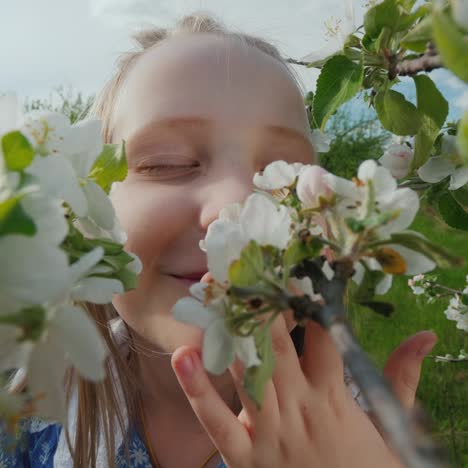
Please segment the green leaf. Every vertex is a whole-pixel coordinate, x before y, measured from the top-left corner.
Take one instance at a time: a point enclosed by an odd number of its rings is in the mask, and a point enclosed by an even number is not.
[[[421,115],[418,110],[411,102],[407,101],[402,94],[393,90],[389,90],[386,92],[379,92],[375,98],[374,104],[379,120],[384,128],[397,135],[415,135],[418,131],[421,125]]]
[[[127,164],[125,146],[125,141],[120,144],[105,144],[103,150],[96,160],[89,174],[89,178],[95,181],[107,193],[109,193],[112,183],[123,181],[127,175]]]
[[[433,35],[438,51],[441,57],[443,64],[464,81],[468,82],[468,37],[461,32],[447,11],[443,11],[435,10],[432,17]]]
[[[18,196],[7,199],[0,204],[0,237],[9,234],[19,234],[29,236],[33,236],[37,231],[35,223],[24,210],[20,202],[22,196]]]
[[[368,10],[364,18],[364,26],[366,34],[373,38],[377,38],[384,27],[387,27],[392,30],[397,30],[400,17],[400,13],[399,8],[395,1],[396,0],[384,0],[384,1],[374,6]]]
[[[412,169],[418,168],[426,162],[429,157],[434,144],[448,114],[449,108],[448,102],[440,92],[432,80],[426,75],[418,75],[413,78],[416,86],[417,98],[417,107],[422,116],[422,124],[415,138],[415,146],[414,157],[412,161]]]
[[[455,200],[463,207],[468,208],[468,188],[466,187],[462,187],[456,190],[452,191],[451,192],[451,193]]]
[[[303,241],[301,240],[295,240],[289,244],[284,253],[283,260],[283,266],[286,273],[291,267],[300,263],[306,259],[313,259],[318,255],[323,245],[320,238],[311,236]]]
[[[6,165],[9,170],[16,171],[22,170],[29,166],[34,157],[34,149],[26,137],[19,131],[13,131],[5,134],[2,138],[1,144]]]
[[[349,100],[358,93],[362,83],[364,69],[362,63],[357,64],[346,57],[342,55],[336,55],[327,61],[322,69],[318,79],[313,108],[313,116],[319,127],[323,130],[327,121],[330,117],[341,105]]]
[[[461,301],[464,305],[468,306],[468,294],[462,294],[461,297]]]
[[[138,275],[132,271],[129,270],[125,268],[115,273],[113,276],[114,277],[122,282],[125,291],[131,290],[136,288],[138,284]]]
[[[39,339],[43,334],[44,329],[47,322],[47,311],[41,306],[34,306],[22,309],[12,314],[0,314],[0,324],[14,325],[22,329],[22,333],[21,340],[26,341],[26,340],[35,341]]]
[[[427,16],[406,34],[402,39],[400,44],[407,49],[422,53],[426,51],[427,44],[432,38],[432,16]]]
[[[391,239],[389,242],[404,246],[412,250],[420,253],[432,260],[441,268],[449,268],[460,265],[462,261],[461,257],[457,257],[441,246],[430,241],[430,240],[410,232],[399,232],[391,235]]]
[[[102,261],[106,263],[112,267],[117,271],[123,270],[126,265],[134,260],[134,258],[126,252],[122,250],[119,254],[113,255],[103,255]]]
[[[465,111],[458,125],[457,132],[456,145],[462,159],[465,165],[468,165],[468,111]]]
[[[244,381],[244,387],[248,395],[255,403],[258,409],[260,409],[263,401],[265,385],[272,378],[275,363],[275,359],[272,344],[270,327],[263,327],[256,332],[255,339],[258,353],[262,365],[249,368],[245,370]]]
[[[255,241],[251,240],[247,246],[242,250],[240,258],[232,263],[229,269],[229,279],[232,285],[239,287],[243,287],[255,285],[257,283],[261,280],[261,274],[264,269],[264,265],[263,254],[260,246]]]
[[[464,230],[468,230],[468,214],[455,200],[450,193],[445,193],[439,197],[438,204],[439,213],[445,222],[450,226],[457,229]]]
[[[413,77],[416,86],[417,98],[417,107],[420,112],[430,117],[437,125],[440,129],[442,127],[448,114],[449,106],[447,101],[429,76],[425,75],[418,75]]]

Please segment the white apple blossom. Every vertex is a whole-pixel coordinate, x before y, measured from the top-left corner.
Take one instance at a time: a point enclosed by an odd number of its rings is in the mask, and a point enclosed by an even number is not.
[[[425,293],[426,289],[425,285],[426,283],[424,281],[425,275],[421,274],[418,274],[408,280],[408,285],[412,290],[415,295],[421,295]]]
[[[309,62],[317,66],[321,66],[327,58],[342,52],[350,34],[354,33],[356,29],[353,0],[344,0],[344,17],[338,20],[335,20],[335,24],[333,25],[333,19],[330,19],[327,23],[327,43],[323,48],[313,51],[305,56],[300,60]]]
[[[330,145],[332,138],[327,134],[319,129],[315,129],[311,132],[310,139],[314,148],[317,153],[327,153],[330,149]]]
[[[2,258],[2,268],[0,268],[0,314],[13,313],[22,308],[44,303],[61,292],[64,286],[64,281],[67,277],[68,265],[68,260],[65,252],[42,236],[39,238],[16,235],[0,236],[0,258]]]
[[[123,294],[123,286],[120,280],[89,276],[103,256],[104,252],[100,246],[83,256],[70,266],[66,265],[59,269],[55,283],[55,290],[48,290],[50,295],[42,302],[46,313],[44,328],[39,339],[33,342],[29,339],[17,340],[19,336],[10,325],[0,325],[0,336],[3,336],[0,357],[0,369],[25,368],[27,372],[28,384],[32,395],[45,394],[45,398],[38,400],[38,413],[43,417],[63,422],[65,417],[65,406],[63,380],[66,369],[72,364],[80,374],[88,379],[96,381],[104,377],[104,360],[107,354],[106,346],[95,325],[81,307],[73,304],[77,301],[88,301],[100,304],[111,302],[113,294]],[[47,270],[49,274],[56,271],[52,268]],[[40,245],[32,249],[40,252]],[[34,271],[38,272],[37,263]],[[44,261],[42,268],[48,263]]]
[[[395,251],[403,257],[405,262],[405,275],[414,275],[433,270],[437,265],[427,257],[420,253],[403,246],[395,244],[390,244],[385,246]],[[386,294],[391,288],[393,281],[393,275],[386,273],[382,279],[377,285],[375,290],[376,294],[381,295]],[[359,262],[354,264],[355,272],[352,279],[356,284],[360,284],[364,276],[365,270],[363,264]],[[368,269],[382,271],[383,269],[379,262],[375,258],[363,256],[362,260],[366,265]]]
[[[384,167],[387,168],[396,179],[400,179],[407,176],[414,156],[413,150],[404,144],[391,144],[385,151],[383,155],[379,160],[380,164]]]
[[[295,181],[303,166],[301,163],[290,164],[282,160],[278,160],[271,163],[266,166],[262,174],[256,173],[254,176],[253,182],[255,186],[263,190],[270,191],[277,190],[291,186]]]
[[[257,354],[255,343],[253,336],[245,337],[231,335],[226,327],[224,312],[224,303],[221,297],[207,305],[203,305],[205,298],[204,291],[208,285],[204,283],[196,283],[189,289],[193,297],[181,298],[173,307],[172,314],[179,321],[197,326],[205,330],[202,349],[202,359],[204,367],[213,374],[220,375],[231,365],[237,356],[247,368],[261,364]]]
[[[461,296],[458,294],[451,298],[449,305],[444,313],[449,320],[457,321],[457,328],[468,332],[468,306],[463,303]],[[468,294],[468,287],[463,292],[463,294]]]
[[[333,193],[323,176],[329,172],[317,165],[309,165],[299,175],[296,189],[298,197],[303,204],[304,208],[318,208],[320,205],[320,198],[328,199],[332,197]]]
[[[254,193],[248,197],[239,214],[238,223],[227,219],[219,219],[210,224],[205,239],[201,244],[206,250],[209,270],[212,274],[215,280],[222,284],[228,280],[228,272],[230,264],[239,257],[242,250],[252,239],[261,245],[270,245],[280,248],[285,248],[289,240],[289,231],[291,219],[288,209],[284,206],[274,204],[270,199],[263,195]]]
[[[431,183],[436,183],[441,181],[447,177],[450,177],[449,190],[456,190],[468,183],[468,167],[464,166],[457,167],[457,165],[451,161],[441,156],[438,156],[427,159],[429,160],[417,170],[418,174],[423,181]]]
[[[413,190],[406,188],[399,189],[395,180],[388,169],[378,165],[374,160],[365,160],[358,169],[358,177],[353,182],[336,176],[332,174],[322,176],[332,189],[342,199],[338,204],[338,209],[343,217],[352,217],[358,220],[362,220],[377,212],[394,212],[397,216],[385,224],[376,228],[376,234],[381,238],[387,238],[394,232],[399,232],[405,229],[411,224],[419,209],[419,197]]]
[[[456,190],[468,183],[468,167],[464,166],[461,161],[458,152],[456,140],[456,136],[447,134],[441,136],[441,152],[439,156],[429,158],[427,162],[418,169],[418,174],[420,178],[426,182],[433,183],[439,182],[450,176],[449,190]]]

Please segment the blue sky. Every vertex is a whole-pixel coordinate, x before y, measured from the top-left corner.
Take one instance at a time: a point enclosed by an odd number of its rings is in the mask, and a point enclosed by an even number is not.
[[[82,91],[85,95],[95,93],[110,75],[118,54],[132,47],[130,35],[139,26],[146,23],[154,23],[160,26],[169,26],[179,16],[201,9],[214,13],[230,27],[263,37],[274,43],[284,55],[299,58],[325,45],[325,21],[331,17],[338,18],[343,16],[343,0],[72,0],[4,0],[0,20],[0,92],[14,92],[23,97],[28,96],[32,98],[47,97],[54,88],[61,85]],[[445,94],[452,102],[453,111],[458,115],[462,106],[468,108],[468,88],[446,71],[437,71],[433,76]],[[314,89],[317,71],[295,66],[307,89]],[[365,1],[355,0],[357,24],[361,24],[363,12],[362,5]],[[404,89],[411,93],[412,86],[409,82]]]

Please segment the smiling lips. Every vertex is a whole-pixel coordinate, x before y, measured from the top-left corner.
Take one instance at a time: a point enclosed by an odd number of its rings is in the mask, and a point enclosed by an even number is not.
[[[207,274],[205,270],[201,272],[186,273],[179,275],[170,275],[172,276],[185,284],[190,286],[195,283],[200,282],[203,277]]]

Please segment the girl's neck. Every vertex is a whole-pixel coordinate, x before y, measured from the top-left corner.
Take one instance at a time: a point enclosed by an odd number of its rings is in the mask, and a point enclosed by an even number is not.
[[[138,353],[137,358],[141,392],[144,408],[148,417],[166,420],[171,419],[174,423],[187,425],[193,428],[198,427],[202,428],[188,401],[186,396],[181,387],[172,368],[170,355],[158,355],[148,356]],[[240,410],[240,405],[230,373],[228,372],[221,376],[217,377],[210,376],[211,382],[228,406],[237,414]]]

